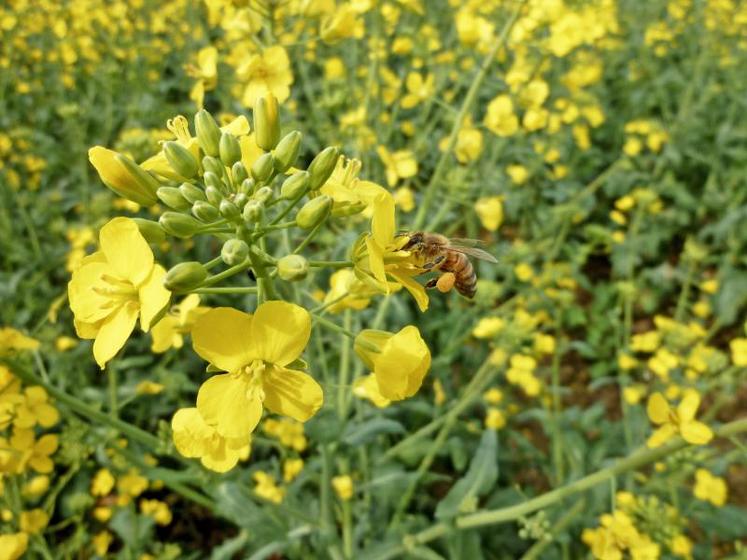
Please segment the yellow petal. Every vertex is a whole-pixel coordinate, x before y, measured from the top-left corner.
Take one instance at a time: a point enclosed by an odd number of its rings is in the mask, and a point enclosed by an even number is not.
[[[256,350],[256,357],[272,364],[283,366],[291,363],[301,355],[309,340],[311,328],[311,319],[309,313],[303,308],[297,305],[281,301],[270,301],[258,306],[251,325],[251,338],[252,344]]]
[[[117,309],[117,311],[104,320],[94,342],[93,349],[94,358],[100,367],[104,369],[107,362],[113,358],[124,345],[135,327],[138,315],[138,305],[134,302],[128,302]]]
[[[670,410],[669,404],[661,393],[657,392],[649,397],[647,405],[647,413],[651,421],[656,424],[662,424],[668,421]]]
[[[680,430],[683,439],[689,443],[699,445],[708,443],[713,437],[713,431],[705,424],[698,421],[690,421],[681,423]]]
[[[365,242],[367,248],[369,263],[369,267],[378,284],[385,293],[389,293],[388,284],[386,280],[386,275],[384,263],[384,253],[382,247],[375,241],[373,237],[369,235],[366,237]]]
[[[79,338],[86,339],[95,339],[100,329],[101,325],[101,321],[93,323],[89,323],[81,321],[74,319],[74,326],[77,334]]]
[[[53,454],[57,450],[58,446],[58,436],[53,434],[48,434],[43,436],[38,440],[34,446],[34,452],[37,454],[46,455],[48,456]]]
[[[353,385],[353,394],[359,397],[368,399],[376,406],[379,408],[384,408],[390,405],[391,401],[382,396],[378,386],[376,377],[373,373],[366,376],[356,379]]]
[[[654,448],[660,446],[674,436],[676,432],[676,428],[671,424],[665,424],[659,428],[651,435],[647,441],[647,447]]]
[[[680,422],[685,423],[694,419],[698,408],[699,408],[701,399],[697,391],[691,390],[687,390],[677,408],[677,414]]]
[[[163,280],[166,275],[166,271],[161,265],[155,265],[152,269],[150,274],[140,287],[138,296],[140,301],[140,322],[141,328],[144,332],[148,332],[152,324],[153,320],[161,314],[169,304],[171,296],[171,292],[164,287]]]
[[[250,126],[249,122],[245,116],[242,115],[237,117],[225,126],[221,127],[221,131],[230,133],[235,136],[243,136],[249,134],[250,130]]]
[[[191,458],[197,458],[202,456],[206,451],[206,441],[216,432],[204,421],[197,408],[184,408],[178,410],[174,415],[172,419],[172,424],[173,440],[176,448],[181,455]]]
[[[425,312],[428,308],[429,304],[429,298],[424,287],[412,277],[405,274],[401,274],[394,272],[390,272],[390,273],[414,298],[421,312]]]
[[[229,449],[223,444],[201,457],[201,464],[206,468],[215,472],[224,473],[232,469],[237,463],[241,455],[240,450]]]
[[[389,400],[401,400],[415,394],[420,387],[425,376],[430,366],[431,358],[429,349],[421,337],[417,328],[413,326],[407,326],[388,340],[375,360],[375,373],[381,395]]]
[[[262,414],[262,404],[259,397],[250,386],[247,375],[239,374],[222,374],[211,377],[200,387],[197,398],[197,408],[200,414],[207,424],[215,428],[218,433],[224,437],[231,438],[237,438],[246,437],[258,424]]]
[[[323,391],[319,384],[309,375],[304,372],[282,368],[271,368],[266,372],[263,385],[265,393],[264,405],[272,412],[290,417],[301,422],[305,422],[315,414],[321,407],[323,403]]]
[[[177,319],[167,314],[150,329],[150,333],[152,338],[151,351],[155,353],[161,353],[165,352],[173,346],[174,335],[177,327]]]
[[[373,214],[371,224],[372,235],[378,245],[383,249],[393,242],[395,231],[395,201],[391,194],[386,190],[377,195],[373,202]]]
[[[223,307],[210,310],[198,319],[192,331],[192,338],[195,351],[203,358],[220,369],[226,371],[235,371],[248,364],[257,356],[250,341],[253,317],[236,309]]]
[[[102,227],[99,236],[101,248],[106,257],[108,262],[122,279],[129,280],[134,286],[138,287],[148,278],[154,263],[153,254],[147,242],[140,232],[136,223],[129,218],[119,217],[113,219]]]
[[[79,322],[93,323],[105,318],[113,311],[110,303],[110,299],[92,288],[97,287],[106,287],[101,276],[111,271],[111,267],[107,263],[99,262],[92,262],[82,265],[73,272],[72,278],[68,286],[68,295],[71,309]]]

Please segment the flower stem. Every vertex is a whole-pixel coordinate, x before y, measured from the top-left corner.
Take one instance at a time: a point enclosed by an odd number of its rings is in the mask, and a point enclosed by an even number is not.
[[[310,267],[327,268],[336,268],[334,269],[343,268],[348,268],[353,266],[355,264],[351,261],[327,261],[309,260],[308,263]]]

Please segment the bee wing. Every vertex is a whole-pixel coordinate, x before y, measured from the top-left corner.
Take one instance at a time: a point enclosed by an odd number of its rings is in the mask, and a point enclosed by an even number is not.
[[[450,245],[457,247],[464,248],[483,247],[485,246],[485,242],[479,239],[465,238],[449,238]]]
[[[498,260],[494,256],[487,252],[481,249],[474,247],[465,247],[458,245],[450,244],[449,249],[478,259],[487,261],[493,263],[498,263]]]

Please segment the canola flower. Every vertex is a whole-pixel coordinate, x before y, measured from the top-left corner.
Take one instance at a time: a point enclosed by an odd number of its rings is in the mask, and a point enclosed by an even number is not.
[[[701,398],[696,390],[687,390],[677,407],[673,409],[662,394],[657,392],[651,395],[647,403],[647,414],[653,423],[659,426],[646,442],[649,447],[658,447],[674,436],[678,434],[689,443],[699,445],[708,443],[713,437],[713,433],[707,425],[694,419],[700,404]]]

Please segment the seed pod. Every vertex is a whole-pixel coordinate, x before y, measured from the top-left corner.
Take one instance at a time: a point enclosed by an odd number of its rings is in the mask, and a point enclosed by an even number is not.
[[[310,229],[316,226],[326,219],[330,212],[332,204],[332,198],[326,195],[321,195],[310,200],[300,209],[296,215],[296,224],[303,229]]]
[[[310,181],[310,190],[318,190],[329,178],[334,170],[339,156],[339,148],[335,147],[327,147],[314,158],[307,169],[311,176]]]
[[[182,196],[188,201],[192,204],[198,201],[205,201],[206,197],[205,192],[200,188],[196,186],[189,183],[183,183],[178,189]]]
[[[277,271],[280,278],[287,281],[297,281],[302,280],[307,277],[309,266],[308,262],[302,255],[295,255],[291,254],[281,258],[277,263]]]
[[[231,167],[235,163],[241,160],[241,149],[238,141],[235,136],[228,132],[223,132],[220,138],[219,149],[221,162],[227,167]]]
[[[241,213],[238,207],[231,200],[223,199],[220,203],[219,207],[219,211],[221,215],[225,218],[230,221],[237,221],[240,219]]]
[[[264,205],[261,201],[255,200],[249,200],[243,208],[242,215],[244,221],[247,226],[249,226],[260,221],[264,210]]]
[[[216,176],[221,177],[224,172],[224,167],[220,159],[215,157],[205,156],[202,160],[203,168],[205,172],[213,172]]]
[[[248,178],[248,173],[245,167],[242,162],[238,161],[233,166],[231,172],[234,184],[239,185],[246,179]]]
[[[208,111],[202,109],[196,113],[194,121],[198,143],[204,152],[209,156],[217,157],[219,154],[219,143],[221,135],[220,129],[214,118]]]
[[[203,222],[212,222],[218,220],[220,216],[218,209],[206,201],[196,201],[192,207],[192,214],[197,218]]]
[[[276,171],[282,173],[292,166],[295,162],[300,151],[302,135],[299,131],[292,131],[282,138],[273,152],[273,161]]]
[[[210,185],[205,188],[205,192],[206,196],[208,202],[214,206],[218,207],[223,199],[223,194],[215,187]]]
[[[251,168],[251,175],[257,183],[263,183],[270,177],[273,171],[273,159],[271,153],[265,153],[255,160]]]
[[[168,141],[163,144],[164,153],[170,165],[174,171],[185,178],[190,179],[196,176],[199,169],[198,163],[192,153],[176,141]]]
[[[280,199],[291,200],[302,197],[307,190],[310,183],[310,175],[306,170],[289,176],[283,183],[280,190]]]
[[[137,225],[140,232],[148,243],[159,243],[165,240],[165,233],[164,231],[158,222],[153,221],[140,218],[131,218]]]
[[[271,199],[273,194],[272,188],[265,186],[257,190],[251,199],[257,200],[263,203],[265,203]]]
[[[188,215],[175,212],[168,211],[163,213],[159,219],[162,228],[170,235],[180,238],[190,238],[204,226],[192,217]]]
[[[268,152],[273,149],[277,145],[280,135],[280,127],[278,113],[278,103],[276,98],[270,92],[267,95],[260,98],[256,101],[253,109],[255,136],[257,145],[263,150]]]
[[[233,238],[225,242],[221,250],[221,258],[226,265],[233,266],[242,263],[248,258],[249,250],[247,243],[242,240]]]
[[[171,291],[185,291],[194,289],[200,286],[207,277],[207,271],[201,263],[196,261],[190,261],[177,264],[168,271],[164,279],[164,286]]]
[[[156,192],[157,198],[167,206],[175,210],[184,211],[191,209],[191,203],[184,197],[179,189],[175,187],[160,187]]]

